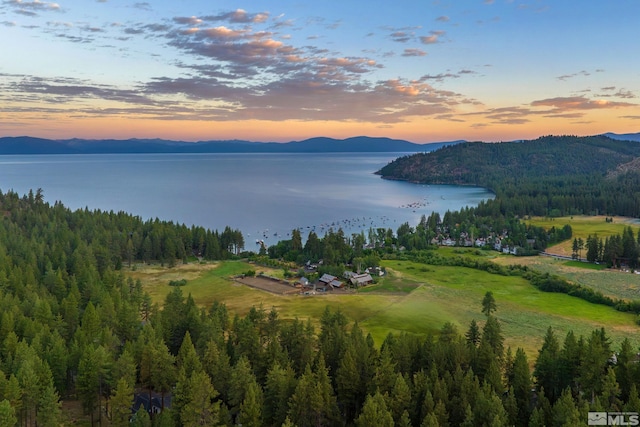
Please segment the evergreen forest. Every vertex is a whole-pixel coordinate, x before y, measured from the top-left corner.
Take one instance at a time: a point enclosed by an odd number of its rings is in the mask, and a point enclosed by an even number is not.
[[[535,140],[497,143],[466,143],[445,147],[429,153],[420,153],[397,159],[377,172],[384,178],[431,184],[447,184],[476,185],[491,189],[496,195],[495,199],[480,204],[476,209],[479,216],[526,216],[609,215],[640,217],[640,169],[636,159],[640,154],[640,146],[637,142],[613,140],[605,136],[578,137],[574,136],[546,136]]]
[[[216,231],[159,220],[145,220],[127,213],[68,209],[60,202],[50,205],[40,189],[23,196],[10,191],[0,195],[0,426],[48,426],[73,425],[140,426],[573,426],[586,424],[588,411],[640,411],[638,354],[627,339],[614,348],[605,329],[594,330],[589,336],[557,336],[550,327],[534,361],[521,348],[506,348],[499,318],[500,300],[489,294],[478,305],[478,317],[463,331],[447,321],[437,335],[390,334],[379,343],[339,311],[327,308],[320,319],[281,319],[276,308],[252,307],[244,317],[233,313],[220,301],[203,308],[176,283],[163,302],[158,305],[127,272],[142,263],[173,267],[180,263],[238,259],[247,256],[241,230]],[[402,256],[426,263],[453,262],[464,266],[466,259],[446,260],[433,254],[433,239],[444,236],[501,237],[533,251],[545,249],[546,245],[571,238],[571,227],[547,230],[521,223],[515,215],[593,212],[637,216],[636,191],[630,191],[640,176],[631,166],[616,175],[611,173],[637,156],[636,147],[603,138],[546,137],[530,144],[462,144],[437,150],[441,167],[437,178],[407,173],[428,170],[429,154],[399,159],[382,172],[383,176],[406,180],[486,185],[494,190],[497,198],[473,208],[423,218],[415,228],[403,223],[397,231],[381,229],[350,236],[332,229],[324,237],[311,233],[303,245],[299,232],[262,252],[262,258],[299,263],[323,258],[326,271],[337,271],[357,261],[372,264],[384,256]],[[588,255],[593,261],[637,257],[638,240],[627,232],[602,241],[595,236],[586,241]],[[515,267],[503,274],[520,274],[537,287],[553,286],[552,292],[585,293],[555,279]],[[551,154],[557,147],[571,158],[561,163],[536,151],[539,143]],[[453,167],[467,150],[480,166],[476,168]],[[620,301],[596,301],[636,312],[636,307],[620,306]],[[81,419],[68,416],[73,405],[81,406]],[[622,251],[613,259],[604,248],[613,245]],[[403,256],[395,252],[401,245],[406,251]],[[483,155],[498,163],[483,163]],[[501,268],[476,264],[474,268]]]

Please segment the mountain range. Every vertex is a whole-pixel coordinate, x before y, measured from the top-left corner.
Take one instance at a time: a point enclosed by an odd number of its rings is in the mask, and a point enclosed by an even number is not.
[[[380,137],[371,137],[361,136],[344,139],[336,139],[325,137],[319,137],[282,143],[272,142],[255,142],[243,140],[213,140],[193,142],[159,139],[103,139],[99,140],[78,138],[57,140],[25,136],[17,137],[0,137],[0,155],[15,154],[97,154],[138,153],[280,153],[373,152],[402,152],[413,153],[434,151],[442,147],[464,143],[464,140],[419,144],[403,140]],[[616,140],[624,140],[640,142],[640,133],[615,134],[610,132],[603,135]]]
[[[403,140],[360,136],[341,140],[332,138],[320,137],[284,143],[268,142],[255,142],[239,140],[218,140],[191,142],[156,139],[128,139],[124,140],[108,139],[100,140],[78,139],[54,140],[23,136],[19,137],[0,137],[0,154],[86,154],[131,153],[309,153],[332,152],[418,152],[431,151],[446,146],[465,142],[461,140],[426,144],[418,144]]]

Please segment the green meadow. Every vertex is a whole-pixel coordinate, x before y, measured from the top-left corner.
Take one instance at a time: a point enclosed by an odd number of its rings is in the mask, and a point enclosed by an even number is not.
[[[584,241],[590,235],[598,235],[598,237],[603,238],[616,234],[622,234],[625,227],[631,226],[636,236],[640,228],[640,223],[636,219],[621,217],[612,217],[614,222],[607,222],[605,216],[573,216],[569,217],[550,218],[544,217],[533,217],[525,222],[548,229],[552,227],[561,228],[567,224],[571,225],[574,238],[582,238]],[[548,248],[548,252],[562,255],[571,256],[573,239]],[[583,257],[585,253],[583,250]]]
[[[640,328],[634,323],[635,315],[618,312],[608,307],[592,304],[568,295],[540,292],[520,277],[506,277],[468,268],[425,265],[408,261],[382,261],[389,274],[374,285],[346,295],[284,296],[272,294],[233,282],[230,277],[256,267],[243,262],[230,261],[204,265],[187,265],[169,269],[152,269],[133,272],[134,276],[141,279],[145,289],[160,304],[172,289],[168,284],[169,280],[188,278],[187,284],[181,288],[185,296],[191,294],[198,304],[207,307],[215,301],[224,302],[232,314],[245,315],[252,306],[261,306],[268,311],[274,306],[282,319],[309,319],[316,325],[326,307],[341,311],[371,334],[379,346],[388,333],[436,334],[445,322],[450,322],[457,326],[460,333],[464,333],[473,318],[483,324],[484,316],[481,312],[481,301],[486,291],[493,291],[498,307],[496,314],[502,325],[507,345],[524,348],[531,356],[535,356],[546,330],[550,325],[561,338],[571,329],[577,334],[587,335],[595,328],[605,327],[615,344],[628,336],[636,347],[640,346]],[[483,252],[474,252],[471,256],[487,256]],[[276,272],[264,271],[269,275]]]
[[[500,264],[521,264],[540,271],[561,276],[572,282],[577,283],[601,292],[605,295],[616,298],[630,300],[640,299],[640,275],[628,272],[608,269],[603,265],[599,265],[575,261],[558,260],[548,257],[496,257],[493,261]],[[581,238],[585,240],[590,235],[597,235],[602,238],[616,234],[621,234],[626,226],[631,226],[636,236],[640,230],[640,223],[635,219],[620,217],[613,217],[613,222],[606,222],[605,216],[573,216],[575,217],[545,218],[532,218],[526,222],[549,229],[552,226],[561,227],[568,223],[572,227],[574,238]],[[570,256],[572,251],[572,239],[548,248],[548,253]],[[585,256],[585,250],[581,255]]]

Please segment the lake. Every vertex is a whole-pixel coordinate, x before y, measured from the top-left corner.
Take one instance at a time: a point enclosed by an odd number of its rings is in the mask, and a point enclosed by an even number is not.
[[[397,229],[404,221],[415,227],[422,215],[476,205],[482,200],[494,197],[492,193],[482,188],[465,186],[423,185],[382,179],[373,173],[402,153],[260,154],[127,154],[73,155],[30,155],[0,156],[0,189],[25,194],[31,189],[42,188],[45,200],[50,203],[57,201],[72,209],[86,208],[110,211],[125,211],[145,219],[155,218],[220,230],[228,225],[245,233],[246,249],[252,249],[256,240],[264,240],[268,245],[287,238],[293,228],[301,228],[303,240],[312,229],[321,237],[331,227],[335,230],[342,228],[347,235],[380,227]]]

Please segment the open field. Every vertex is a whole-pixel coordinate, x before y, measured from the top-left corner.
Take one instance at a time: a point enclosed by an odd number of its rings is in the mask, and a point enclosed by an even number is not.
[[[640,342],[637,336],[640,329],[634,322],[635,315],[618,312],[608,307],[592,304],[568,295],[538,291],[522,278],[498,276],[472,269],[457,267],[427,266],[432,271],[422,272],[423,265],[410,262],[386,261],[384,265],[412,280],[423,281],[424,285],[411,294],[404,303],[398,304],[384,314],[362,324],[371,331],[392,324],[407,323],[416,324],[427,330],[437,330],[444,321],[452,321],[463,333],[472,319],[480,321],[485,317],[480,313],[482,299],[486,291],[492,291],[498,304],[497,318],[501,321],[508,345],[524,347],[530,354],[537,349],[548,326],[552,326],[561,338],[571,329],[578,334],[588,334],[594,329],[604,326],[616,344],[625,337],[632,339],[636,347]]]
[[[222,262],[213,264],[177,267],[173,269],[150,269],[133,272],[142,282],[155,301],[161,303],[172,288],[167,281],[190,277],[187,284],[181,288],[186,297],[190,292],[198,304],[208,306],[217,300],[225,303],[231,312],[245,315],[252,306],[261,306],[268,310],[275,306],[282,319],[311,319],[315,325],[328,304],[334,310],[341,310],[351,321],[356,321],[374,337],[376,343],[380,344],[389,332],[396,333],[404,332],[420,334],[437,333],[445,322],[453,322],[463,334],[473,318],[481,322],[484,318],[480,311],[482,298],[487,290],[493,291],[498,305],[497,317],[501,321],[507,345],[523,347],[534,358],[548,326],[552,326],[561,338],[571,329],[578,334],[588,334],[594,329],[604,326],[616,344],[627,335],[636,347],[640,345],[639,328],[635,324],[633,315],[616,311],[608,307],[592,304],[564,294],[544,293],[534,288],[522,278],[499,276],[468,268],[432,266],[405,261],[384,261],[388,274],[378,285],[354,294],[305,296],[295,295],[278,295],[239,284],[229,277],[254,268],[250,264],[239,262]]]
[[[597,235],[602,238],[616,234],[622,234],[625,227],[630,226],[633,228],[636,235],[640,229],[640,223],[636,219],[624,217],[613,217],[613,222],[607,223],[604,216],[574,216],[570,217],[549,218],[537,217],[533,217],[525,222],[548,229],[554,226],[560,228],[567,224],[571,225],[573,233],[573,238],[554,246],[547,248],[547,252],[565,256],[571,256],[573,239],[574,238],[582,238],[584,241],[590,235]],[[585,256],[585,250],[581,255]]]
[[[601,292],[605,295],[616,298],[631,300],[640,299],[640,275],[616,270],[606,269],[596,269],[586,268],[586,266],[592,265],[596,267],[601,267],[592,264],[582,263],[582,266],[577,266],[574,262],[547,257],[535,256],[537,257],[503,257],[492,260],[495,262],[504,265],[511,265],[516,264],[525,265],[539,271],[561,276],[572,282],[577,283]]]

